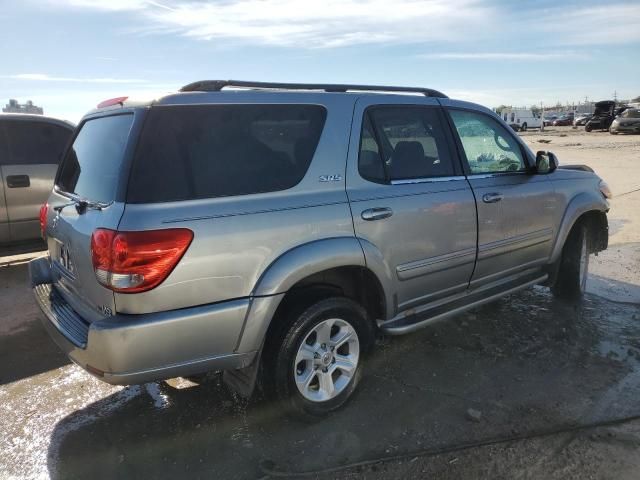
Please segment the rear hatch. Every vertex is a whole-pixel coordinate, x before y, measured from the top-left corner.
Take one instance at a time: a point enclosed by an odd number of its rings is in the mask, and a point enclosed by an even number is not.
[[[97,282],[92,263],[91,244],[92,233],[98,228],[117,229],[124,210],[124,196],[129,159],[133,152],[132,132],[144,113],[141,109],[136,112],[120,110],[115,114],[87,117],[79,127],[78,132],[61,165],[57,175],[54,190],[50,197],[47,215],[47,241],[52,267],[54,286],[76,312],[90,322],[112,315],[115,311],[114,293]]]

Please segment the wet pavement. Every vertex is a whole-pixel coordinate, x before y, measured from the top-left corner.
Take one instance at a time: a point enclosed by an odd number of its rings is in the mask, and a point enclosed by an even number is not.
[[[0,340],[0,477],[104,478],[123,477],[166,478],[188,475],[197,478],[261,478],[268,467],[278,472],[305,472],[381,458],[401,456],[399,460],[332,473],[330,478],[418,478],[424,476],[454,478],[491,475],[495,478],[612,478],[637,478],[640,467],[640,422],[630,422],[614,427],[556,434],[548,438],[521,439],[530,433],[568,429],[576,426],[640,415],[640,305],[634,303],[634,285],[605,278],[610,298],[589,294],[581,303],[569,304],[554,299],[546,288],[535,287],[407,336],[379,339],[356,397],[342,410],[320,421],[288,417],[277,404],[258,397],[246,403],[233,397],[213,374],[198,385],[187,382],[170,386],[163,382],[131,387],[115,387],[104,384],[69,363],[49,339],[39,323],[37,309],[26,287],[26,264],[18,262],[0,267],[0,307],[3,312]],[[425,457],[424,453],[487,440],[521,438],[517,441]],[[625,289],[632,292],[619,302],[614,294]]]

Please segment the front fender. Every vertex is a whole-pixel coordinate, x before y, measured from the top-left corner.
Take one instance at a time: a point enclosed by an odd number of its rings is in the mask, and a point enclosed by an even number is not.
[[[608,203],[599,192],[593,191],[581,193],[572,198],[567,207],[563,216],[561,224],[558,231],[550,259],[551,263],[557,261],[560,257],[562,249],[569,234],[574,225],[580,216],[590,211],[595,211],[606,212],[610,209]]]

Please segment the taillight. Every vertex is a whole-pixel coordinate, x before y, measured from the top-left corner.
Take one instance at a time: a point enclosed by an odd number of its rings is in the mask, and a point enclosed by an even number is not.
[[[193,238],[193,231],[186,229],[173,229],[132,232],[120,232],[107,229],[97,229],[91,236],[91,252],[94,271],[99,282],[106,287],[116,292],[129,293],[137,293],[149,290],[155,287],[165,280],[180,260],[189,246]]]
[[[39,217],[41,236],[44,240],[46,237],[46,231],[48,211],[49,206],[48,203],[44,203],[40,208]]]

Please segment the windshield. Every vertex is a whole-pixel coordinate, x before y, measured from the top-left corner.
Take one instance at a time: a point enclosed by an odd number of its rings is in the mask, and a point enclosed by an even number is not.
[[[621,117],[626,118],[640,118],[640,109],[629,109],[624,111],[621,115]]]
[[[115,200],[116,193],[123,156],[133,119],[133,114],[120,115],[103,117],[86,121],[81,128],[66,156],[61,167],[56,185],[63,192],[70,193],[91,201],[108,203]]]

